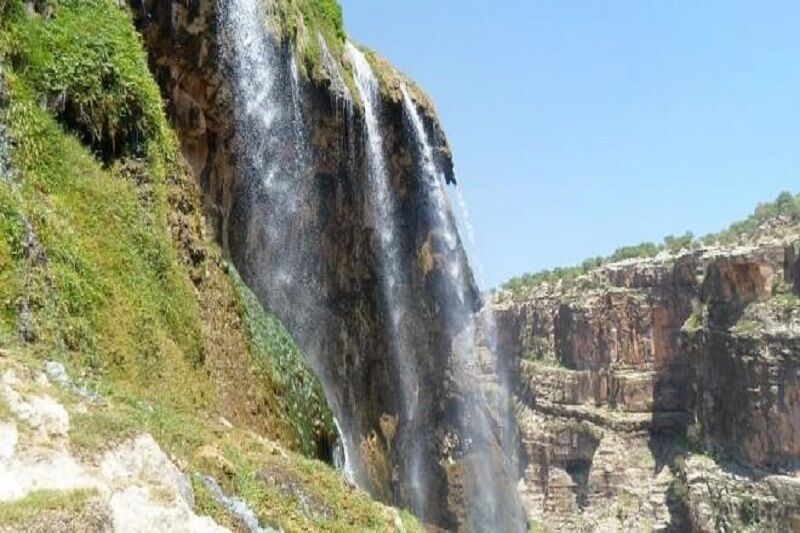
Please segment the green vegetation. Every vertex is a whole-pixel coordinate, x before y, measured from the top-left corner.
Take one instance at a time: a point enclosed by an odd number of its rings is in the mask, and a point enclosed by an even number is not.
[[[201,475],[213,475],[227,494],[235,494],[253,508],[262,524],[291,531],[343,531],[347,530],[382,531],[391,523],[391,511],[376,504],[364,493],[352,488],[335,472],[324,464],[287,451],[247,430],[225,427],[217,421],[135,399],[115,397],[104,406],[91,406],[87,412],[72,413],[71,445],[76,453],[93,455],[114,443],[144,431],[151,433],[170,455],[180,459],[192,473],[198,512],[206,513],[222,524],[233,525],[227,512],[217,504],[202,482]],[[406,513],[400,513],[407,531],[419,531],[416,520]]]
[[[733,326],[732,331],[738,335],[753,336],[759,333],[762,323],[756,319],[745,317],[743,317]]]
[[[707,236],[702,239],[704,244],[712,244],[719,243],[726,244],[735,242],[744,236],[750,235],[757,231],[764,223],[784,217],[790,223],[800,222],[800,195],[796,196],[784,190],[775,201],[759,204],[753,213],[745,220],[734,223],[725,231]]]
[[[787,282],[782,279],[777,279],[772,288],[772,296],[767,303],[771,307],[780,311],[792,313],[800,310],[800,296],[794,293],[791,286]]]
[[[758,510],[754,501],[745,495],[742,500],[739,510],[739,518],[744,526],[750,526],[757,522],[758,514]]]
[[[300,449],[309,456],[325,456],[328,451],[319,449],[320,445],[334,442],[337,436],[332,414],[327,405],[321,385],[293,340],[280,321],[264,312],[256,297],[243,282],[232,267],[230,271],[239,298],[243,306],[246,326],[248,332],[251,354],[263,372],[268,374],[277,396],[287,399],[285,407],[288,415],[299,433]]]
[[[347,38],[345,30],[342,9],[336,0],[277,0],[276,5],[276,26],[283,37],[293,41],[296,49],[299,53],[298,59],[301,67],[307,78],[319,82],[327,79],[323,63],[323,53],[319,40],[319,35],[323,38],[333,58],[343,65],[344,46]],[[352,86],[352,80],[349,73],[345,73],[346,82]]]
[[[529,533],[544,533],[546,530],[542,524],[538,521],[530,519],[528,523],[528,529]]]
[[[697,307],[682,326],[681,330],[688,334],[692,334],[702,329],[705,326],[707,310],[705,306],[697,306]]]
[[[101,150],[106,157],[129,153],[143,156],[154,151],[154,145],[169,148],[169,134],[162,116],[162,106],[158,90],[149,73],[138,35],[127,19],[127,14],[119,9],[110,9],[108,2],[101,0],[60,0],[53,18],[32,17],[16,14],[7,34],[7,56],[36,94],[45,98],[49,107],[86,140]]]
[[[21,527],[40,517],[41,513],[49,511],[57,511],[69,514],[77,514],[84,510],[88,502],[97,495],[94,491],[86,490],[60,491],[41,490],[31,493],[23,499],[11,502],[0,502],[0,525],[7,527]]]
[[[204,360],[198,305],[190,280],[178,261],[168,224],[167,175],[179,172],[177,144],[163,117],[158,90],[149,76],[141,44],[125,14],[110,1],[69,1],[59,4],[54,17],[26,16],[20,7],[5,28],[3,42],[14,43],[7,51],[11,68],[5,77],[12,101],[2,115],[14,142],[13,163],[24,179],[21,183],[0,183],[0,206],[4,243],[0,250],[0,275],[11,282],[3,287],[3,331],[16,331],[19,309],[26,306],[30,314],[30,326],[42,347],[70,355],[66,359],[91,372],[122,378],[134,385],[160,391],[181,391],[175,401],[202,401],[204,394],[189,376]],[[39,104],[57,87],[68,102],[72,95],[84,94],[74,104],[83,110],[80,121],[63,117],[65,125],[86,141],[100,135],[139,131],[136,152],[121,149],[119,159],[101,164]],[[82,80],[88,71],[105,71],[107,62],[125,65],[101,83],[109,85],[110,103],[83,93],[102,90]],[[132,180],[126,169],[138,161],[142,171]],[[132,119],[137,113],[124,111],[126,104],[144,113],[148,120]],[[121,125],[124,116],[130,118],[134,125]],[[66,34],[75,45],[63,43]]]
[[[14,341],[23,325],[34,350],[51,359],[55,354],[91,382],[112,384],[117,392],[181,410],[215,411],[220,405],[215,393],[222,387],[262,390],[262,427],[291,446],[313,456],[334,439],[333,424],[320,387],[301,354],[280,324],[266,313],[234,273],[236,284],[226,278],[213,243],[203,241],[198,199],[181,166],[176,138],[166,123],[157,86],[150,75],[141,41],[126,13],[111,0],[66,0],[48,3],[53,16],[28,15],[21,0],[6,0],[0,38],[10,102],[0,113],[13,142],[12,163],[24,180],[0,182],[0,338]],[[241,375],[212,375],[205,367],[222,357],[231,368],[231,356],[253,360],[240,363]],[[186,246],[205,250],[198,265],[187,255]],[[193,228],[193,242],[187,245],[183,222]]]
[[[723,232],[708,235],[698,239],[690,232],[677,236],[670,235],[664,238],[662,243],[644,242],[637,245],[621,247],[606,257],[596,257],[588,259],[580,265],[569,267],[562,267],[525,274],[511,279],[503,285],[501,289],[517,294],[536,287],[544,283],[571,282],[595,269],[607,264],[632,259],[650,258],[664,251],[674,254],[706,245],[723,244],[731,244],[743,238],[751,237],[766,223],[773,220],[783,219],[784,223],[793,224],[800,224],[800,195],[795,196],[788,192],[782,192],[775,201],[761,204],[756,208],[753,214],[743,221],[736,222]]]

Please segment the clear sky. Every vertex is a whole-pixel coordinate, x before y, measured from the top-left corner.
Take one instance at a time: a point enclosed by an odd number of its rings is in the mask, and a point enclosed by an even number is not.
[[[526,271],[578,263],[586,257],[608,253],[620,246],[693,230],[697,235],[719,230],[750,213],[757,202],[772,199],[782,190],[800,192],[800,2],[795,0],[341,0],[351,38],[379,51],[432,95],[450,139],[463,192],[469,205],[486,281],[490,287]]]

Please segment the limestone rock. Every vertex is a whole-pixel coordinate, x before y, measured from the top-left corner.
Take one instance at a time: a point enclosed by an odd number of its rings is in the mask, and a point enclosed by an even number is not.
[[[796,485],[800,479],[800,331],[796,287],[800,228],[794,226],[738,246],[718,247],[605,265],[571,283],[543,284],[525,296],[501,299],[494,304],[502,353],[515,369],[518,419],[524,452],[522,493],[530,518],[552,530],[673,530],[720,531],[751,527],[757,530],[793,530],[796,526]],[[683,458],[691,449],[715,453],[717,461],[693,454]]]

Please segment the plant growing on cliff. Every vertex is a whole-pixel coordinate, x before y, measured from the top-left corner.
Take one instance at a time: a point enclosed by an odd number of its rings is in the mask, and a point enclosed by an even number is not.
[[[1,21],[0,42],[11,60],[5,76],[11,98],[0,114],[13,143],[12,162],[21,179],[0,181],[0,337],[17,343],[22,329],[33,350],[51,357],[55,354],[91,379],[113,384],[118,394],[130,393],[171,409],[211,412],[218,408],[217,388],[222,386],[219,367],[206,368],[208,358],[224,357],[229,368],[235,359],[253,356],[262,372],[238,377],[244,390],[259,385],[262,417],[275,417],[261,423],[275,435],[311,455],[318,454],[317,443],[329,441],[334,427],[317,382],[277,320],[266,318],[259,304],[248,301],[238,309],[234,290],[214,258],[214,244],[204,242],[198,205],[181,165],[175,135],[167,125],[158,88],[149,73],[142,43],[126,12],[111,0],[65,0],[52,3],[53,16],[29,15],[20,0],[5,3],[11,18]],[[53,101],[71,101],[77,116]],[[249,345],[237,344],[237,335],[248,336]],[[247,321],[247,329],[237,321],[237,312]],[[146,421],[134,417],[134,427],[142,427]]]
[[[277,397],[284,398],[289,418],[297,429],[301,450],[308,455],[322,457],[331,453],[330,446],[338,439],[331,411],[328,407],[320,382],[313,373],[297,345],[277,318],[265,313],[256,297],[244,283],[236,272],[230,266],[231,276],[244,311],[245,320],[249,336],[251,352],[256,362],[269,376]]]
[[[756,504],[751,498],[744,496],[741,501],[739,509],[739,517],[743,525],[747,527],[752,525],[757,522],[758,514],[758,510]]]
[[[97,496],[96,491],[86,490],[58,491],[51,490],[40,490],[31,493],[26,497],[16,501],[0,503],[0,524],[6,527],[22,527],[33,519],[45,512],[57,512],[69,515],[82,511],[90,500]]]
[[[782,191],[774,201],[759,204],[751,215],[744,220],[733,223],[728,229],[719,233],[707,235],[701,239],[704,244],[731,243],[743,237],[755,234],[764,224],[781,219],[791,224],[800,223],[800,195],[794,195],[787,191]]]
[[[145,143],[167,144],[168,136],[162,116],[162,104],[157,87],[150,76],[138,34],[129,22],[127,13],[104,0],[60,0],[54,7],[54,16],[27,16],[15,11],[15,22],[9,28],[7,54],[15,71],[22,75],[36,93],[45,99],[49,108],[61,117],[63,122],[103,154],[105,161],[126,152],[144,156],[149,150]]]

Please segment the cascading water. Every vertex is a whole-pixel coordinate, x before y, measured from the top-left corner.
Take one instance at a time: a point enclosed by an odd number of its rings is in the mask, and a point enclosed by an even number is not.
[[[496,364],[497,345],[494,319],[489,309],[483,309],[467,319],[466,327],[454,340],[454,352],[459,362],[464,365],[466,371],[482,376],[479,394],[470,396],[469,391],[462,391],[463,398],[472,398],[459,406],[463,434],[491,435],[494,426],[499,426],[499,440],[505,455],[504,466],[507,471],[507,482],[514,479],[514,448],[515,426],[511,407],[508,380],[503,369]],[[421,116],[406,86],[401,85],[403,104],[421,158],[420,166],[430,200],[428,204],[435,226],[441,233],[447,246],[453,249],[460,244],[456,220],[452,217],[443,177],[436,167],[432,148]],[[466,494],[470,500],[468,512],[473,511],[471,518],[472,526],[481,531],[493,530],[501,526],[504,531],[512,531],[521,527],[516,518],[502,515],[501,506],[497,499],[498,493],[492,486],[491,480],[496,479],[490,462],[479,459],[476,463],[477,488]],[[446,270],[454,282],[460,299],[464,302],[470,297],[469,282],[457,254],[449,254]],[[459,194],[460,205],[470,240],[474,239],[463,200]],[[491,415],[484,409],[485,405],[490,408]],[[487,379],[491,386],[486,386]]]
[[[327,368],[320,359],[330,319],[326,314],[320,285],[319,262],[308,244],[320,240],[318,228],[303,217],[315,200],[311,170],[314,158],[303,108],[303,89],[292,48],[280,45],[265,23],[266,14],[261,0],[228,0],[221,3],[219,18],[223,56],[230,74],[235,105],[237,180],[238,193],[234,194],[234,210],[246,232],[227,236],[242,275],[271,309],[276,310],[303,347],[323,385],[326,395],[337,418],[337,429],[341,432],[340,444],[346,448],[342,454],[346,461],[343,467],[348,476],[355,479],[359,477],[358,465],[349,460],[358,453],[355,444],[342,433],[339,422],[346,428],[350,425],[347,413],[341,409],[333,382]],[[302,227],[303,235],[296,234]]]
[[[356,85],[364,107],[367,143],[369,181],[374,222],[379,236],[380,254],[385,306],[389,314],[389,325],[387,333],[392,342],[391,355],[401,383],[401,401],[404,415],[403,426],[409,434],[407,438],[410,442],[406,473],[413,509],[420,512],[428,495],[424,474],[421,470],[420,455],[421,437],[413,434],[422,429],[417,419],[417,397],[419,386],[416,380],[419,371],[415,362],[417,354],[413,353],[413,345],[409,340],[406,317],[410,312],[410,294],[407,289],[408,281],[404,279],[402,268],[404,264],[397,229],[398,211],[392,192],[385,159],[381,124],[379,116],[380,102],[379,82],[364,54],[349,41],[346,45],[346,55],[352,66]]]
[[[475,376],[476,330],[471,314],[479,308],[479,300],[422,121],[405,90],[406,112],[394,102],[390,109],[366,57],[350,43],[345,46],[362,106],[355,108],[339,67],[320,36],[321,60],[332,82],[323,91],[302,79],[291,42],[282,43],[270,33],[262,0],[225,0],[218,11],[223,57],[233,96],[235,133],[233,143],[236,176],[229,194],[226,246],[237,269],[265,306],[277,314],[299,342],[322,383],[341,438],[335,457],[348,477],[384,501],[412,508],[423,520],[448,527],[482,531],[517,531],[516,492],[509,485],[489,408]],[[412,125],[410,138],[386,126],[387,121],[401,122],[404,115]],[[399,155],[410,151],[419,151],[419,170]]]
[[[215,479],[209,476],[203,476],[202,481],[216,503],[225,509],[245,526],[249,533],[279,533],[274,528],[262,528],[255,513],[245,502],[238,498],[226,495]]]

